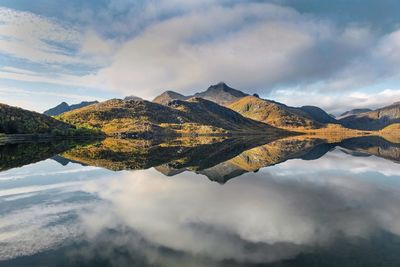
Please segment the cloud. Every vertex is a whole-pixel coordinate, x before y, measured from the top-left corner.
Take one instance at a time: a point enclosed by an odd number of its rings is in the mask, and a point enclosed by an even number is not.
[[[96,78],[94,74],[82,75],[74,75],[62,73],[54,75],[45,73],[31,71],[24,69],[7,67],[2,69],[0,66],[0,79],[8,79],[16,81],[22,81],[36,83],[45,83],[58,85],[88,87],[93,86],[99,89],[104,88],[98,83]]]
[[[211,83],[222,80],[228,81],[236,86],[261,88],[270,86],[285,79],[296,79],[301,76],[307,79],[307,75],[321,69],[320,67],[304,65],[299,58],[312,51],[316,43],[330,37],[332,29],[326,24],[321,25],[310,20],[305,19],[295,11],[291,9],[269,4],[249,4],[230,7],[215,6],[208,9],[177,16],[151,25],[140,34],[124,44],[116,55],[111,65],[99,71],[98,76],[111,88],[125,93],[140,92],[146,97],[153,96],[166,88],[178,89],[188,91],[206,87]],[[300,69],[298,64],[303,64]]]
[[[74,59],[65,53],[69,50],[62,47],[72,48],[80,43],[80,34],[77,30],[62,26],[55,21],[27,12],[22,12],[0,7],[0,52],[9,54],[15,57],[21,58],[37,62],[45,62],[50,63],[54,62],[66,64],[71,63],[81,63],[81,60],[77,58]]]
[[[330,22],[303,15],[290,8],[277,5],[257,3],[244,4],[240,3],[232,6],[214,5],[198,10],[190,10],[186,13],[150,24],[143,31],[124,43],[114,58],[111,65],[100,70],[97,77],[101,82],[111,89],[128,94],[138,94],[143,97],[152,97],[166,89],[172,89],[187,93],[206,88],[210,84],[223,80],[240,89],[250,92],[256,91],[267,95],[274,87],[298,84],[304,84],[331,80],[337,83],[328,87],[336,90],[352,90],[357,83],[353,82],[353,86],[347,87],[352,81],[344,82],[350,77],[358,62],[369,53],[376,40],[376,36],[369,28],[355,25],[339,28]]]
[[[150,99],[167,89],[174,90],[187,94],[202,90],[219,81],[224,81],[234,87],[250,93],[256,92],[265,97],[286,94],[300,95],[308,104],[307,94],[315,103],[318,98],[324,99],[329,95],[354,93],[347,102],[350,106],[332,107],[328,100],[324,100],[329,112],[338,112],[356,105],[352,100],[357,99],[356,93],[364,94],[360,98],[375,96],[365,88],[391,80],[398,80],[399,76],[396,70],[400,65],[400,59],[397,51],[400,44],[399,31],[395,29],[391,32],[377,31],[373,24],[344,21],[338,23],[333,16],[319,16],[318,12],[302,13],[298,11],[303,9],[288,1],[271,1],[275,4],[256,1],[180,1],[129,1],[111,0],[80,9],[78,5],[65,6],[64,15],[57,19],[0,7],[0,52],[12,58],[30,62],[47,67],[41,71],[34,66],[22,72],[21,65],[5,65],[0,74],[3,79],[52,84],[56,87],[64,85],[94,88],[121,95],[135,95]],[[390,103],[381,101],[385,105]]]
[[[100,38],[95,32],[74,26],[65,22],[31,13],[0,7],[0,53],[24,60],[40,64],[68,66],[69,65],[79,66],[80,65],[94,68],[105,64],[115,49],[113,41]]]
[[[147,170],[127,173],[114,180],[107,179],[88,184],[84,189],[97,195],[107,202],[91,213],[82,214],[83,224],[90,239],[95,240],[112,225],[112,229],[120,225],[132,229],[154,246],[159,246],[194,255],[201,255],[215,260],[230,259],[238,261],[249,261],[253,263],[269,262],[290,258],[315,246],[327,246],[338,236],[344,236],[349,239],[356,238],[366,239],[375,233],[383,230],[400,236],[398,205],[400,201],[397,188],[365,179],[366,173],[384,171],[389,161],[379,160],[369,167],[368,162],[355,161],[356,171],[349,171],[349,164],[353,162],[351,156],[337,150],[317,162],[289,161],[282,167],[278,166],[264,169],[256,174],[247,174],[230,181],[223,186],[213,183],[192,173],[184,173],[167,180],[162,174]],[[322,170],[317,172],[312,168],[304,168],[303,163],[322,166]],[[390,169],[398,169],[396,164],[391,163]],[[249,252],[248,247],[254,248]]]
[[[0,192],[5,209],[0,209],[2,217],[0,224],[0,260],[56,249],[62,246],[74,258],[116,260],[114,251],[126,247],[126,260],[142,258],[153,265],[169,266],[181,260],[206,259],[213,263],[223,260],[254,263],[264,263],[293,258],[300,253],[312,251],[316,247],[328,247],[339,236],[349,239],[358,238],[365,241],[375,234],[384,231],[400,237],[399,187],[388,184],[386,175],[396,177],[400,165],[389,161],[372,157],[352,157],[337,149],[314,161],[292,160],[235,178],[222,186],[194,173],[185,172],[173,177],[166,177],[154,169],[122,172],[94,171],[99,168],[86,167],[94,172],[84,173],[81,165],[73,164],[62,166],[50,160],[7,171],[3,175],[14,179],[0,179],[3,188]],[[83,240],[85,245],[73,252],[67,245],[70,240],[78,243]],[[43,181],[44,170],[52,175]],[[72,177],[66,171],[76,172]],[[25,196],[25,201],[18,201]],[[37,188],[30,190],[36,184]]]

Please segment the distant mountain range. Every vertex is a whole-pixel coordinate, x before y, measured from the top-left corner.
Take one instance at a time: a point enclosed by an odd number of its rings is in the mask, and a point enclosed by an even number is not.
[[[60,104],[55,107],[45,111],[45,112],[42,113],[49,116],[54,116],[59,115],[65,112],[70,111],[84,107],[90,105],[98,103],[98,101],[84,101],[78,104],[69,105],[65,102],[60,103]]]
[[[221,82],[215,85],[210,86],[207,90],[187,96],[171,91],[167,91],[158,96],[151,102],[135,96],[129,96],[124,99],[113,99],[102,102],[93,101],[70,105],[64,102],[57,106],[43,113],[46,115],[21,110],[11,121],[5,112],[0,113],[0,132],[7,133],[41,133],[53,129],[56,133],[60,126],[76,129],[90,129],[114,136],[137,137],[151,138],[155,136],[202,135],[251,134],[267,133],[273,135],[286,134],[290,131],[300,132],[336,126],[338,133],[343,132],[347,128],[365,130],[380,130],[389,125],[400,122],[400,102],[375,110],[359,109],[346,112],[337,118],[330,115],[320,108],[315,106],[292,107],[275,101],[265,99],[236,90]],[[15,121],[19,121],[17,130],[10,131],[15,125]],[[398,129],[394,127],[385,129],[386,134],[392,129]],[[54,120],[45,115],[54,116]],[[32,120],[27,119],[32,116]]]
[[[176,92],[172,91],[167,91],[158,96],[154,98],[153,102],[165,105],[172,100],[186,100],[195,97],[199,97],[216,103],[224,106],[228,105],[244,97],[249,95],[238,90],[232,88],[222,82],[218,83],[218,84],[210,86],[206,91],[202,92],[189,96],[185,96]]]
[[[367,112],[372,111],[371,109],[367,108],[363,108],[361,109],[353,109],[349,111],[347,111],[336,117],[336,119],[342,119],[349,116],[356,115]]]
[[[346,127],[354,129],[369,130],[378,130],[382,129],[387,126],[394,123],[400,123],[400,102],[396,102],[391,105],[374,110],[364,112],[360,112],[350,115],[344,117],[339,120],[339,123]]]

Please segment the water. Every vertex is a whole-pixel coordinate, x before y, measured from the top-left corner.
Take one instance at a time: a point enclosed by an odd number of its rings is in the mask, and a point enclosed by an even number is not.
[[[0,266],[375,266],[400,266],[400,145],[372,137],[352,139],[329,144],[320,139],[294,138],[279,140],[188,140],[172,141],[162,144],[146,141],[113,140],[109,139],[91,144],[77,144],[72,142],[7,145],[0,147],[1,162],[0,185]]]

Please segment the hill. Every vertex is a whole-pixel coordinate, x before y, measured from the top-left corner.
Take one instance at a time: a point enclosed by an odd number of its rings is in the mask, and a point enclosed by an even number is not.
[[[268,125],[248,119],[237,113],[229,109],[207,100],[200,98],[192,98],[187,101],[179,100],[170,101],[167,106],[143,100],[137,100],[125,101],[118,99],[114,99],[65,113],[57,117],[61,120],[78,126],[91,127],[101,130],[108,135],[120,135],[132,137],[141,137],[148,138],[163,135],[209,134],[247,134],[258,133],[283,134],[283,131],[274,128]]]
[[[371,111],[365,112],[358,114],[345,117],[339,120],[339,121],[343,126],[354,129],[367,130],[380,130],[389,125],[393,123],[400,123],[400,101],[393,104],[382,108]]]
[[[314,120],[305,112],[300,109],[289,107],[283,104],[276,102],[255,97],[256,96],[247,96],[227,106],[231,109],[243,115],[243,116],[281,128],[316,128],[321,126],[322,124]]]
[[[99,102],[97,101],[93,101],[87,102],[89,101],[84,101],[78,104],[69,105],[65,102],[60,103],[60,104],[55,107],[45,111],[43,114],[50,116],[56,116],[68,111],[74,110],[83,107],[97,103]]]
[[[249,95],[240,91],[232,88],[222,82],[215,85],[211,85],[206,91],[197,93],[193,95],[189,96],[185,96],[181,94],[171,91],[167,91],[158,96],[152,101],[159,104],[167,105],[169,101],[174,100],[186,100],[195,97],[202,98],[216,103],[223,106],[227,106],[231,103],[236,101],[243,97],[247,96]]]
[[[0,104],[0,133],[11,134],[45,134],[66,132],[75,128],[68,124],[57,120],[48,116],[35,112],[26,110],[16,107],[9,106],[5,104]]]

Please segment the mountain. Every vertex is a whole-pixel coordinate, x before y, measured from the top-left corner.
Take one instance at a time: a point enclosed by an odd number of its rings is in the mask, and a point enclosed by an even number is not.
[[[348,116],[341,119],[339,121],[342,125],[348,128],[364,130],[379,130],[393,123],[400,123],[400,101],[393,104],[382,108],[371,111],[361,113],[354,115]]]
[[[316,121],[323,124],[332,123],[338,123],[338,121],[333,117],[320,108],[315,106],[304,106],[300,107],[300,110],[304,111],[307,115],[315,121]]]
[[[371,109],[367,108],[363,108],[361,109],[353,109],[349,111],[347,111],[338,116],[337,119],[341,119],[349,116],[356,115],[363,113],[372,111]]]
[[[26,110],[16,107],[9,106],[5,104],[0,104],[0,133],[11,134],[44,134],[64,132],[70,130],[74,130],[74,127],[66,123],[57,120],[51,117],[35,112]]]
[[[99,102],[97,101],[84,101],[78,104],[69,105],[65,102],[60,103],[60,104],[55,107],[45,111],[45,112],[42,113],[49,116],[56,116],[68,111],[74,110],[83,107],[97,103]]]
[[[173,91],[167,91],[165,92],[153,99],[153,102],[156,103],[164,105],[167,105],[170,101],[175,100],[184,100],[188,99],[188,97]]]
[[[218,83],[218,84],[210,86],[206,91],[199,93],[194,94],[193,97],[199,97],[208,100],[212,101],[220,105],[226,106],[246,96],[248,96],[249,95],[240,91],[232,88],[222,82]]]
[[[249,134],[256,133],[283,134],[283,131],[277,129],[265,124],[246,118],[234,111],[210,101],[200,98],[191,98],[186,101],[180,100],[174,100],[169,102],[167,106],[143,100],[137,100],[125,101],[118,99],[114,99],[64,113],[57,117],[61,120],[79,126],[84,126],[102,130],[105,133],[109,135],[120,135],[132,137],[142,137],[147,138],[156,136],[167,135],[206,134]]]
[[[172,100],[186,100],[191,98],[196,97],[202,98],[216,103],[223,106],[227,106],[231,103],[236,101],[243,97],[247,96],[249,95],[238,90],[232,88],[222,82],[218,83],[218,84],[210,86],[206,91],[202,92],[189,96],[185,96],[181,94],[171,91],[167,91],[158,96],[154,98],[153,102],[165,105]]]
[[[293,108],[277,102],[263,99],[253,96],[247,96],[227,106],[231,109],[251,119],[269,124],[276,127],[285,128],[314,128],[319,127],[323,124],[315,120],[306,112],[298,108]],[[326,118],[319,113],[315,112],[314,116],[319,115],[321,120]],[[310,108],[306,108],[309,112]],[[315,108],[311,109],[315,111]]]

